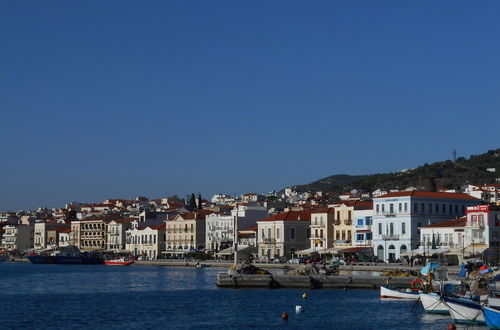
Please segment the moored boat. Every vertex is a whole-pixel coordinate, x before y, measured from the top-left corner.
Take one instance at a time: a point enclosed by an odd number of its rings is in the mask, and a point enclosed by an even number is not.
[[[483,310],[484,319],[487,325],[490,329],[500,329],[500,310],[495,309],[490,307],[485,306],[484,305]]]
[[[444,296],[443,298],[448,308],[452,318],[455,323],[478,324],[485,324],[483,313],[481,309],[481,305],[477,302],[469,299],[463,298],[453,298]]]
[[[103,258],[97,254],[91,253],[81,253],[77,246],[70,246],[66,247],[62,247],[57,251],[50,255],[38,254],[32,254],[25,257],[32,263],[37,264],[86,264],[84,265],[93,264],[103,264]]]
[[[421,300],[423,306],[426,313],[439,314],[449,314],[449,310],[447,305],[444,302],[444,301],[440,295],[436,293],[420,293],[420,302]]]
[[[408,290],[403,291],[385,286],[381,286],[380,289],[380,297],[383,298],[403,299],[418,300],[419,298],[419,292],[411,291],[411,289],[406,289]]]
[[[127,266],[132,264],[135,262],[132,260],[126,260],[123,258],[117,258],[119,259],[105,260],[104,263],[105,265],[116,266]]]

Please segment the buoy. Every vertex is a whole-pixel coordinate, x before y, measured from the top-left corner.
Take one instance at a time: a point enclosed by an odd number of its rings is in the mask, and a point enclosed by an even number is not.
[[[288,316],[287,312],[283,312],[282,315],[282,320],[288,320]]]
[[[303,313],[304,311],[304,307],[300,305],[296,305],[295,311],[297,312],[295,313]]]
[[[303,293],[302,298],[305,299],[308,297],[307,293]]]
[[[448,330],[456,330],[456,328],[455,324],[451,323],[449,324],[448,325]]]

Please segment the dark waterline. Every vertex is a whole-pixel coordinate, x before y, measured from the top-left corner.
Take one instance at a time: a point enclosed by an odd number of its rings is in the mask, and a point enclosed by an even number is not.
[[[0,263],[0,289],[1,295],[0,328],[5,329],[27,329],[31,328],[48,329],[150,329],[154,328],[169,329],[245,329],[249,328],[268,329],[274,328],[293,329],[446,329],[451,320],[449,316],[423,315],[419,304],[412,313],[415,302],[408,301],[381,301],[376,290],[292,290],[218,289],[215,285],[216,274],[222,269],[208,268],[199,269],[187,268],[134,266],[124,267],[67,265],[41,265]],[[305,313],[296,315],[294,311],[297,304],[305,306]],[[289,321],[281,321],[281,312],[289,313]],[[306,291],[310,297],[304,300],[300,297]]]

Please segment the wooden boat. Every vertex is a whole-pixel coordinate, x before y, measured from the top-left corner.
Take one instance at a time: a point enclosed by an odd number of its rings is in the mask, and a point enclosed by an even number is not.
[[[380,289],[380,297],[383,298],[403,299],[418,300],[419,298],[419,292],[411,291],[411,289],[408,289],[404,291],[393,288],[391,288],[387,286],[381,286]]]
[[[477,302],[470,299],[462,298],[453,298],[444,296],[443,298],[448,308],[452,318],[455,323],[476,324],[485,324],[483,313],[481,309],[481,305]]]
[[[421,300],[423,306],[426,313],[439,314],[449,314],[449,310],[448,307],[440,295],[436,293],[420,293],[420,302]]]
[[[127,266],[132,264],[135,262],[132,260],[126,260],[122,258],[118,258],[120,259],[106,260],[104,262],[105,265],[116,266]]]
[[[483,310],[484,319],[487,325],[490,329],[500,329],[500,310],[495,309],[490,307],[485,306],[484,305]]]

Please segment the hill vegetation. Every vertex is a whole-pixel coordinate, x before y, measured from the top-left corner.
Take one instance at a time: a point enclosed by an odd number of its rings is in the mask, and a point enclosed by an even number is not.
[[[333,175],[313,182],[308,184],[296,186],[297,189],[308,191],[336,191],[340,192],[349,191],[353,189],[360,189],[366,191],[372,191],[379,188],[384,189],[404,189],[411,186],[423,188],[427,190],[436,190],[437,187],[443,187],[451,189],[455,189],[466,183],[482,184],[493,183],[500,175],[500,149],[495,149],[479,155],[472,155],[468,158],[461,157],[456,159],[456,162],[449,160],[426,164],[413,169],[404,170],[399,172],[365,175]],[[496,172],[487,171],[487,169],[495,168]]]

